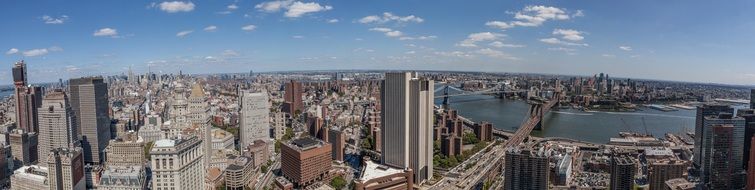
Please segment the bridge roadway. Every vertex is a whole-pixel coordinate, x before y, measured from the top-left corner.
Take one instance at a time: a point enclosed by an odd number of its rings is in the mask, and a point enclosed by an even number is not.
[[[474,91],[469,91],[461,89],[451,86],[447,86],[443,88],[439,88],[435,90],[437,92],[444,89],[445,88],[451,88],[461,92],[463,93],[455,94],[451,94],[437,95],[433,97],[436,98],[442,98],[458,96],[477,95],[485,94],[506,93],[515,93],[528,92],[528,90],[498,90],[502,88],[501,84],[497,84],[496,86],[482,90]]]

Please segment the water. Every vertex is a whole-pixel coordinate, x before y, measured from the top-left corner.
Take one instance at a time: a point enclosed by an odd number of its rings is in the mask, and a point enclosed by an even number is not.
[[[8,90],[10,91],[0,91],[0,99],[3,99],[8,97],[12,95],[14,91],[12,90]]]
[[[607,143],[611,137],[618,137],[618,133],[628,131],[642,133],[648,132],[656,137],[663,137],[667,133],[679,134],[694,131],[695,119],[695,110],[682,110],[665,112],[647,108],[634,112],[584,112],[579,110],[569,109],[554,110],[546,114],[543,119],[544,129],[540,131],[535,130],[531,135],[541,137],[562,137],[596,143]],[[456,96],[450,98],[451,107],[459,111],[459,114],[474,121],[490,121],[496,128],[514,132],[523,121],[530,106],[526,102],[518,100],[498,99],[492,96],[482,95],[472,95],[470,96]],[[437,98],[435,104],[442,104],[442,98]],[[435,94],[442,95],[442,91]],[[643,125],[643,117],[646,127]],[[452,94],[457,92],[448,92]],[[622,119],[627,123],[625,125]]]

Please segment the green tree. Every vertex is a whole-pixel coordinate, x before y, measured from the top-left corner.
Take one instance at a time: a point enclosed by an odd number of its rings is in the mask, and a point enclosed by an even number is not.
[[[339,190],[344,188],[347,184],[346,180],[344,179],[340,176],[336,176],[330,181],[330,185],[334,188]]]
[[[479,142],[479,141],[474,133],[469,132],[465,132],[463,136],[463,144],[467,145],[468,144],[475,144]]]
[[[275,153],[280,153],[281,146],[282,144],[280,140],[276,140],[274,145],[274,149]]]

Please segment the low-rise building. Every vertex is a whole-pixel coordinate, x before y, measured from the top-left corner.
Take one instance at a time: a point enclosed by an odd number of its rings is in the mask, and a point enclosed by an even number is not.
[[[111,166],[129,166],[142,165],[146,160],[144,153],[144,149],[145,143],[142,137],[138,136],[136,132],[131,131],[120,136],[115,139],[111,140],[106,150],[106,155],[107,164]]]
[[[30,165],[28,166],[23,166],[16,170],[10,178],[11,184],[11,190],[50,190],[48,178],[49,169],[46,167],[35,165]]]
[[[249,183],[254,169],[253,163],[253,159],[249,157],[244,156],[240,156],[232,161],[232,163],[226,168],[225,173],[225,184],[228,190],[244,190]]]
[[[141,190],[146,188],[146,173],[144,168],[140,165],[134,165],[130,166],[110,166],[102,172],[97,189],[112,190]]]
[[[360,176],[355,180],[354,189],[357,190],[370,190],[399,189],[413,189],[413,171],[409,168],[401,169],[379,164],[372,161],[367,158],[363,159],[363,165],[360,172]]]
[[[281,147],[281,158],[282,162],[281,167],[281,174],[294,184],[294,187],[303,187],[325,178],[332,166],[331,165],[332,160],[331,157],[331,144],[325,142],[311,137],[303,137],[292,141],[291,143],[285,144]]]

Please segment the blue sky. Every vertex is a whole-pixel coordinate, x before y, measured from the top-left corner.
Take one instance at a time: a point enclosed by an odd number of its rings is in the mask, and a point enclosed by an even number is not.
[[[449,0],[427,1],[316,1],[304,0],[270,1],[88,1],[0,1],[0,65],[0,84],[11,84],[10,69],[13,63],[22,59],[28,63],[31,82],[42,82],[88,75],[108,75],[124,73],[131,67],[135,72],[144,73],[149,68],[154,72],[175,73],[181,70],[186,73],[201,73],[338,69],[398,69],[524,72],[585,75],[603,72],[614,76],[638,78],[754,85],[755,81],[755,1],[570,1],[507,1],[499,0],[459,1]]]

